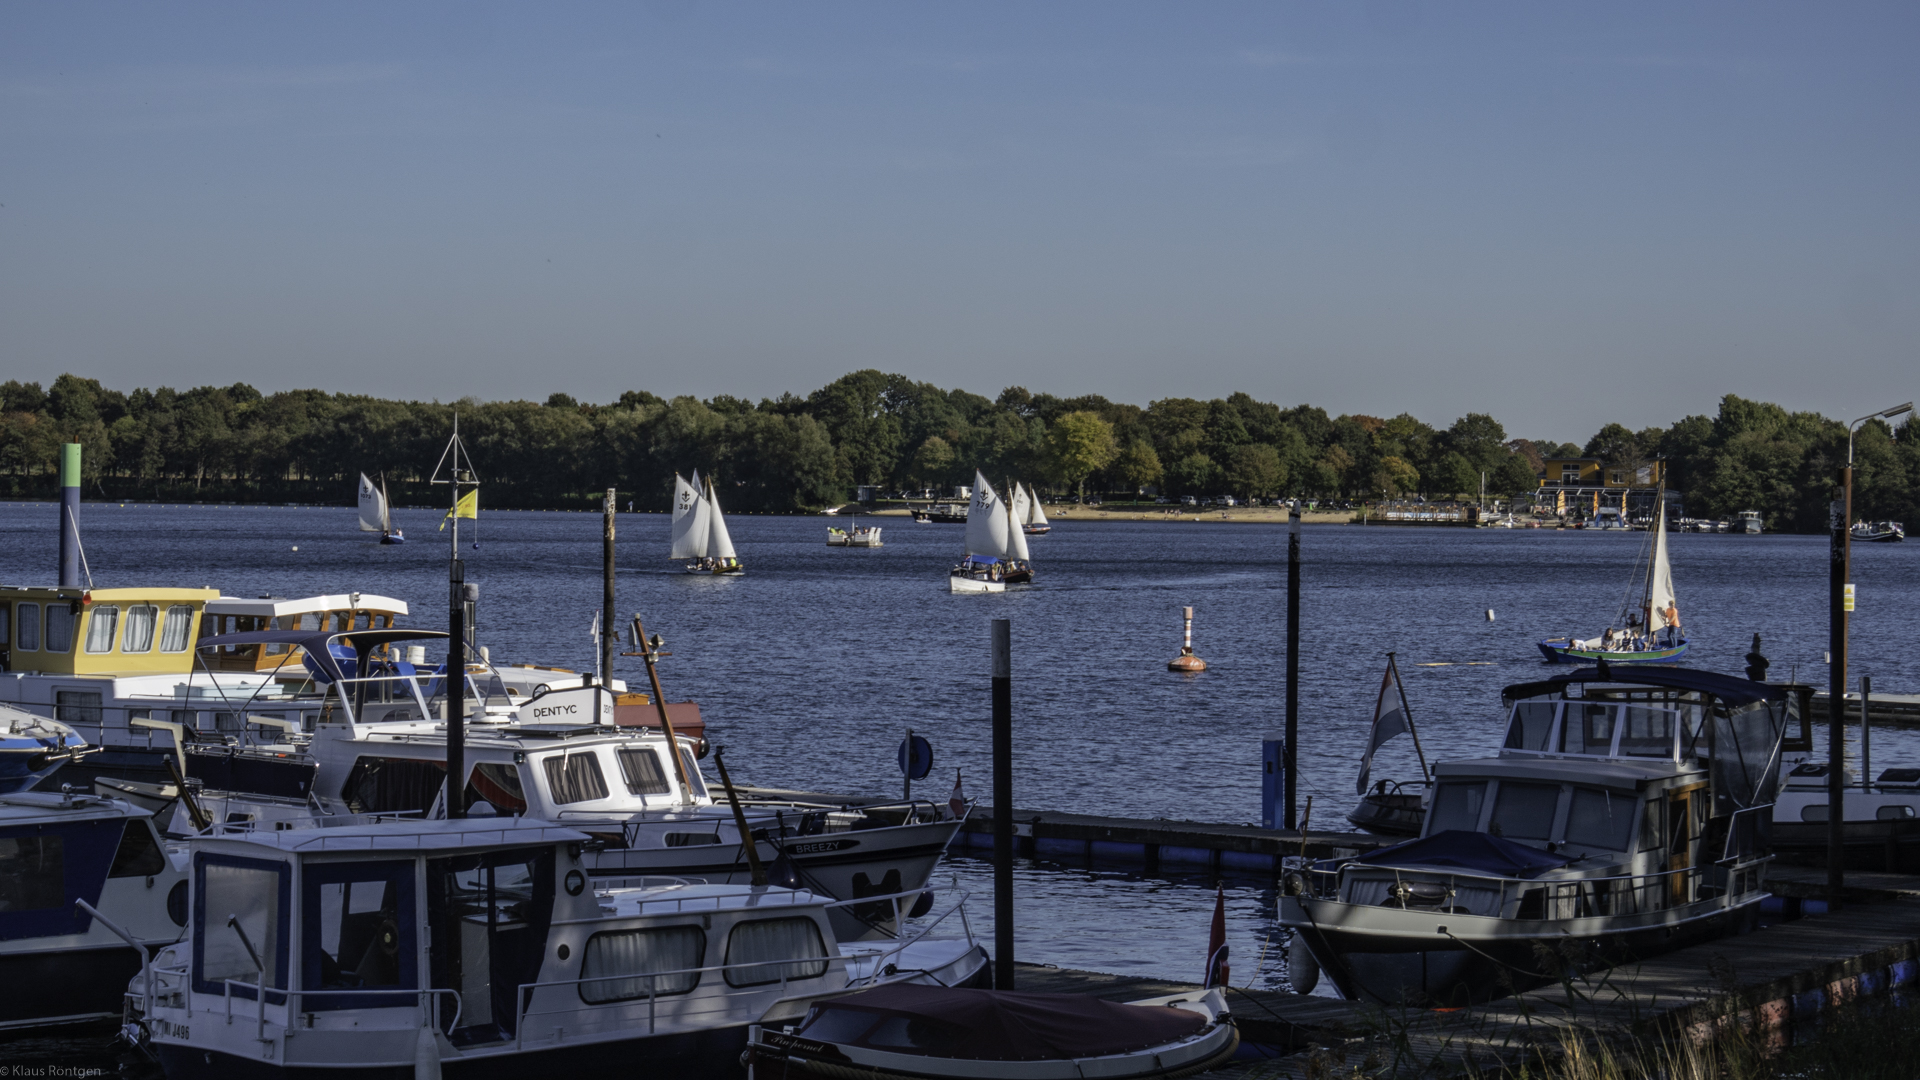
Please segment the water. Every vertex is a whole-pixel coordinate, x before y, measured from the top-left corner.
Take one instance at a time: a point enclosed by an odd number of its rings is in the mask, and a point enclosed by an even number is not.
[[[960,553],[961,527],[884,518],[886,547],[870,550],[825,547],[826,518],[730,516],[730,529],[750,573],[740,578],[689,577],[668,561],[668,517],[621,514],[617,584],[622,621],[635,610],[668,642],[662,674],[670,699],[696,699],[735,776],[756,784],[842,792],[898,791],[895,749],[908,727],[933,741],[936,768],[915,793],[944,797],[960,773],[969,795],[985,798],[989,783],[988,619],[1012,619],[1018,807],[1223,822],[1258,821],[1260,739],[1279,733],[1284,718],[1285,526],[1064,520],[1032,545],[1039,584],[997,596],[950,596],[944,573]],[[1300,783],[1320,827],[1342,827],[1387,651],[1396,651],[1428,759],[1480,752],[1499,736],[1499,689],[1544,672],[1533,642],[1546,636],[1597,634],[1620,607],[1646,534],[1323,525],[1303,530]],[[352,509],[87,504],[81,518],[96,585],[214,586],[233,596],[363,591],[407,600],[416,625],[444,626],[447,546],[435,512],[401,509],[395,516],[413,542],[385,548],[355,530]],[[1825,683],[1827,546],[1823,536],[1685,535],[1669,538],[1678,605],[1694,643],[1690,665],[1737,674],[1756,631],[1775,677]],[[1022,959],[1183,979],[1198,977],[1214,895],[1211,878],[1023,863],[1018,923]],[[591,623],[600,603],[601,520],[597,514],[484,511],[466,578],[481,585],[480,638],[495,658],[592,670]],[[1852,674],[1871,674],[1880,692],[1920,691],[1920,545],[1855,545]],[[1270,937],[1274,906],[1269,882],[1225,878],[1236,981],[1276,982],[1284,975]],[[55,577],[57,512],[52,504],[0,503],[0,583],[46,583]],[[1211,670],[1186,677],[1164,670],[1180,646],[1180,607],[1196,606],[1195,647]],[[1885,729],[1874,736],[1874,767],[1920,763],[1920,735]],[[980,861],[956,856],[951,870],[980,891],[974,926],[987,932],[989,875]],[[1413,777],[1415,750],[1405,738],[1381,750],[1375,777]],[[615,674],[637,684],[644,671],[623,659]]]

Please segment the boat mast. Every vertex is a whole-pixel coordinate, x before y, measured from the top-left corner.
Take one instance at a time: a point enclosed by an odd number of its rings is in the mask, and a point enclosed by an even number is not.
[[[429,483],[450,485],[451,500],[449,514],[452,523],[449,571],[449,642],[443,682],[446,694],[447,756],[447,793],[446,814],[449,819],[465,817],[465,769],[464,737],[467,648],[466,604],[470,593],[477,593],[477,587],[466,585],[459,544],[459,527],[462,485],[471,488],[476,496],[479,483],[458,432],[458,411],[453,412],[453,433]],[[443,468],[447,479],[440,479]]]

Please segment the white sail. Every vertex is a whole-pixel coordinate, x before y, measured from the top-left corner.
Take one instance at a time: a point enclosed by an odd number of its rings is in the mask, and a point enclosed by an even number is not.
[[[1032,499],[1023,485],[1018,482],[1012,482],[1007,498],[1015,525],[1023,525],[1028,522],[1032,507]]]
[[[390,500],[383,472],[380,488],[381,504],[380,509],[381,527],[383,534],[394,532],[391,522],[390,511]]]
[[[365,532],[382,532],[387,515],[386,504],[379,490],[363,472],[359,477],[358,501],[359,529]]]
[[[997,558],[1008,558],[1008,518],[1003,504],[983,475],[976,471],[974,489],[967,516],[965,541],[967,555]]]
[[[1038,497],[1028,487],[1028,510],[1022,521],[1024,525],[1045,526],[1049,524]]]
[[[697,487],[698,475],[696,469],[693,483],[689,483],[676,472],[674,501],[671,526],[672,546],[670,558],[701,558],[706,556],[710,532],[706,511],[707,503]]]
[[[1649,568],[1647,625],[1650,633],[1678,624],[1666,538],[1666,518],[1664,497],[1662,497],[1654,527],[1653,554]],[[1676,617],[1671,619],[1667,615],[1672,610]]]
[[[1017,502],[1008,507],[1008,557],[1022,562],[1030,560],[1030,555]],[[1016,481],[1014,488],[1014,492],[1020,492],[1021,488]]]
[[[709,539],[706,555],[716,559],[735,559],[736,555],[717,497],[717,493],[710,477],[707,484],[707,496],[709,527]]]

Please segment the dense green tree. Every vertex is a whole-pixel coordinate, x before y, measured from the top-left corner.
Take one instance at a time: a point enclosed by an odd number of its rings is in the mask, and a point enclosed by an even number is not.
[[[1224,481],[1232,493],[1247,497],[1272,497],[1286,487],[1289,477],[1279,453],[1273,446],[1262,443],[1247,443],[1233,448],[1227,453],[1224,470]]]
[[[1111,424],[1089,410],[1063,413],[1049,426],[1048,439],[1051,460],[1056,474],[1066,486],[1077,488],[1080,500],[1085,501],[1085,479],[1110,463],[1118,452]]]

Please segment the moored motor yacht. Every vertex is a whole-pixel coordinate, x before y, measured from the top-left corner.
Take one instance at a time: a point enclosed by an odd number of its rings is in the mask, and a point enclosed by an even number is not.
[[[64,766],[88,753],[91,748],[71,727],[45,717],[0,704],[0,793],[28,790]]]
[[[900,905],[867,898],[921,891],[964,819],[944,803],[920,801],[844,806],[753,800],[740,813],[717,803],[696,763],[705,741],[652,728],[618,726],[616,695],[599,687],[552,689],[524,700],[502,694],[483,665],[466,679],[465,801],[470,813],[545,820],[579,829],[595,838],[585,863],[597,878],[662,873],[724,884],[748,881],[752,863],[738,823],[743,816],[755,855],[799,885],[836,899],[866,901],[834,911],[844,940],[885,932],[899,919]],[[273,631],[206,639],[207,648],[274,639],[300,650],[315,679],[330,692],[312,736],[237,748],[188,746],[189,772],[202,779],[203,820],[177,832],[235,819],[260,822],[372,813],[446,817],[447,703],[440,671],[393,659],[415,642],[445,643],[436,631],[366,630],[318,635]]]
[[[329,823],[317,818],[293,829],[215,828],[189,842],[191,894],[188,939],[159,953],[148,972],[126,984],[128,1037],[158,1060],[170,1080],[232,1076],[346,1075],[459,1077],[552,1075],[561,1070],[630,1070],[639,1062],[656,1074],[693,1077],[737,1075],[749,1025],[770,1012],[802,1011],[815,996],[908,980],[960,986],[986,970],[984,951],[969,936],[850,947],[837,946],[827,913],[834,901],[804,890],[647,880],[596,889],[581,858],[592,839],[575,830],[521,818]]]
[[[1296,934],[1289,958],[1296,990],[1306,991],[1323,971],[1344,997],[1397,1004],[1460,1005],[1523,990],[1580,969],[1641,957],[1756,925],[1768,853],[1765,840],[1789,710],[1790,688],[1684,669],[1636,669],[1618,674],[1602,667],[1506,688],[1507,735],[1496,757],[1438,762],[1426,820],[1420,838],[1351,859],[1315,862],[1287,873],[1280,921]]]
[[[0,795],[0,987],[0,1032],[110,1020],[119,1016],[121,993],[128,979],[140,970],[151,951],[179,940],[187,919],[185,874],[167,855],[153,827],[150,813],[123,801],[79,794],[18,791]]]

